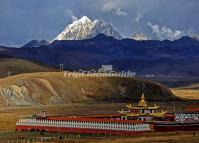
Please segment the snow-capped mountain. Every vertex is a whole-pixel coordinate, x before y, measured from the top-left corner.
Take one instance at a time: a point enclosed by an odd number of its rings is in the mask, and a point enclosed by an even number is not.
[[[140,32],[136,33],[130,38],[138,41],[150,40],[150,38],[144,34],[142,33],[138,33]]]
[[[103,21],[99,20],[95,20],[93,21],[86,16],[84,16],[78,20],[74,21],[73,23],[68,25],[64,30],[64,31],[59,34],[54,40],[76,40],[89,39],[94,37],[101,33],[107,35],[107,36],[111,36],[117,39],[121,39],[122,38],[120,34],[114,29],[110,23],[107,23]]]

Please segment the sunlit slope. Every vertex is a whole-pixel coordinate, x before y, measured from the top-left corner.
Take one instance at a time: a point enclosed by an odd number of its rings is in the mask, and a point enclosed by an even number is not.
[[[38,63],[31,62],[27,60],[18,59],[14,58],[0,58],[0,78],[1,78],[17,74],[24,73],[38,72],[51,71],[55,71],[55,69],[51,68],[52,67],[36,64]]]
[[[173,96],[169,89],[164,86],[163,85],[147,81],[133,78],[109,77],[77,77],[79,78],[71,77],[64,77],[64,73],[54,72],[42,72],[40,73],[33,73],[21,74],[6,78],[0,79],[0,105],[37,105],[44,104],[42,105],[52,104],[56,105],[57,104],[81,103],[97,101],[108,102],[130,102],[137,101],[140,97],[141,93],[144,92],[147,100],[154,101],[154,99],[157,101],[169,101],[173,100]]]
[[[193,84],[189,86],[176,88],[173,88],[172,91],[176,96],[183,99],[194,100],[199,100],[199,82],[198,84],[196,83],[197,84]]]

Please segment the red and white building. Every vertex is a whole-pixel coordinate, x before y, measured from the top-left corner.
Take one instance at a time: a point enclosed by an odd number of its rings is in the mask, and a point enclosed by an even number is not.
[[[16,130],[19,131],[39,131],[58,132],[79,133],[94,133],[105,134],[126,135],[130,135],[142,133],[151,130],[149,124],[141,121],[124,120],[116,119],[102,119],[94,118],[74,117],[70,117],[64,116],[66,117],[54,117],[36,118],[32,118],[20,119],[16,124]]]
[[[199,108],[197,107],[190,107],[188,108],[187,108],[185,112],[179,112],[175,113],[175,120],[178,121],[194,121],[199,122]]]

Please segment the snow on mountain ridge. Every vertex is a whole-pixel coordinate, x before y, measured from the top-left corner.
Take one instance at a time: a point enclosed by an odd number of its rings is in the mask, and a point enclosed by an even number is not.
[[[141,41],[150,40],[150,38],[144,34],[142,33],[137,32],[139,33],[135,33],[132,37],[131,39],[133,39],[137,41]]]
[[[80,20],[76,20],[81,22],[83,23],[90,22],[92,22],[91,19],[90,20],[87,16],[83,16]]]
[[[114,29],[110,23],[107,23],[103,21],[97,19],[93,21],[86,16],[84,16],[78,20],[74,21],[73,23],[68,25],[64,30],[64,31],[59,34],[55,39],[56,40],[76,40],[89,39],[94,37],[101,33],[102,34],[104,34],[108,36],[111,36],[117,39],[121,39],[122,38],[120,34],[115,30]]]

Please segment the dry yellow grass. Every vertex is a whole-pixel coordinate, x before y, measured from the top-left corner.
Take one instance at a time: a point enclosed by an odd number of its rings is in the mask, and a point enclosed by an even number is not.
[[[117,137],[97,139],[83,139],[77,140],[77,139],[72,141],[72,140],[65,141],[64,143],[72,142],[85,143],[198,143],[199,137],[199,133],[195,133],[198,134],[197,136],[193,137],[192,132],[188,132],[178,133],[172,132],[174,133],[150,133],[137,136],[137,135],[133,137]]]
[[[199,100],[199,90],[189,89],[171,89],[174,95],[175,95],[179,98],[187,100]]]
[[[12,75],[23,73],[42,72],[47,71],[57,71],[53,68],[48,66],[40,65],[36,63],[29,61],[21,59],[11,58],[1,58],[0,61],[0,78],[3,78],[8,76],[8,72],[11,76]]]
[[[95,137],[75,139],[66,139],[62,140],[48,141],[50,143],[198,143],[199,137],[199,132],[196,132],[196,134],[193,138],[193,133],[191,132],[176,132],[162,133],[158,133],[150,132],[152,133],[147,133],[139,135],[131,136],[115,137],[117,136],[111,137]]]
[[[188,100],[199,100],[199,84],[197,83],[195,84],[193,84],[188,86],[175,88],[171,89],[172,91],[177,97]]]

